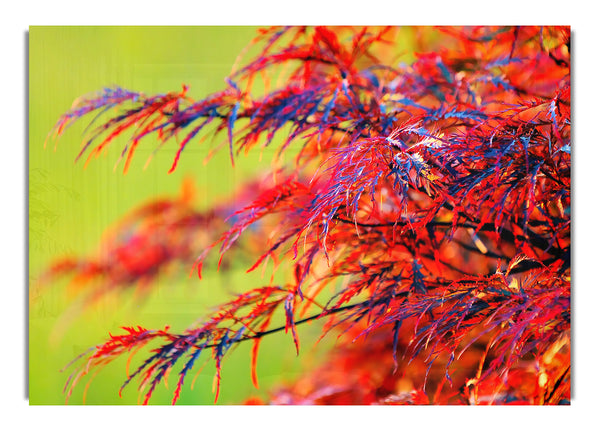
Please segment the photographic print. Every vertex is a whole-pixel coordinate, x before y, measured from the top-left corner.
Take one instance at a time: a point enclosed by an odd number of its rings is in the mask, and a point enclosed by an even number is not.
[[[221,27],[34,26],[29,39],[29,404],[342,405],[555,405],[571,403],[571,33],[569,26],[365,27],[361,26]]]

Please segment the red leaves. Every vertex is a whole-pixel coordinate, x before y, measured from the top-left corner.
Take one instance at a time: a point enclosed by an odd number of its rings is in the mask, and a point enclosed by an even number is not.
[[[197,259],[198,273],[200,277],[203,262],[210,250],[220,243],[221,259],[225,252],[229,250],[247,228],[267,216],[280,213],[284,213],[284,220],[289,224],[303,209],[302,205],[306,198],[310,197],[311,193],[309,187],[291,178],[289,178],[283,182],[266,188],[252,203],[230,215],[228,219],[233,221],[233,226],[227,231],[215,242],[205,249],[201,256]],[[259,258],[249,270],[253,270],[282,243],[278,242]]]
[[[229,216],[230,227],[199,256],[198,270],[211,249],[220,244],[221,259],[249,231],[258,257],[249,272],[269,258],[295,269],[287,284],[251,289],[220,307],[214,315],[182,334],[159,334],[166,342],[138,369],[148,400],[157,382],[166,379],[170,368],[187,354],[173,399],[177,401],[185,376],[203,350],[210,348],[216,365],[215,388],[218,395],[222,359],[233,344],[252,339],[251,380],[258,387],[256,368],[260,339],[276,331],[290,332],[298,352],[298,324],[329,317],[326,329],[340,331],[346,342],[356,341],[355,348],[342,347],[333,352],[332,362],[274,400],[286,403],[370,403],[393,404],[453,403],[558,403],[568,396],[569,363],[565,353],[570,327],[570,100],[569,35],[566,28],[488,28],[442,29],[442,49],[417,54],[414,64],[396,67],[391,59],[376,60],[374,53],[392,29],[316,28],[268,28],[256,40],[264,43],[261,54],[237,72],[228,89],[182,108],[184,93],[146,98],[114,89],[68,113],[56,126],[59,133],[70,120],[97,109],[136,100],[139,104],[101,126],[110,134],[97,148],[105,146],[115,136],[137,123],[129,158],[141,137],[157,131],[164,141],[198,120],[179,148],[174,165],[184,147],[211,122],[217,121],[217,131],[226,129],[231,156],[260,142],[267,146],[281,130],[289,131],[279,151],[290,151],[292,140],[301,141],[295,166],[275,173],[273,182],[246,188],[251,202]],[[134,278],[163,263],[178,245],[165,235],[165,249],[134,234],[131,248],[113,248]],[[258,97],[251,92],[254,77],[288,63],[296,68],[283,77],[281,86]],[[114,346],[144,344],[148,335],[137,333],[111,341],[92,355],[92,365],[123,350]],[[285,323],[271,327],[276,310],[282,310]],[[327,296],[324,287],[330,283],[337,289]],[[156,213],[170,212],[168,204]],[[131,252],[143,247],[146,254]]]
[[[214,208],[206,212],[196,211],[191,205],[194,195],[189,183],[185,182],[182,187],[181,196],[167,197],[149,202],[134,209],[106,232],[98,253],[87,258],[65,258],[56,262],[44,277],[48,280],[73,273],[73,287],[84,294],[86,303],[91,303],[101,295],[113,290],[124,290],[136,286],[143,286],[150,282],[167,269],[177,264],[181,267],[192,263],[199,247],[207,246],[208,241],[196,233],[200,230],[219,227],[225,214],[225,208]]]
[[[87,356],[87,361],[72,373],[65,384],[65,391],[68,387],[66,398],[67,402],[74,387],[82,377],[86,375],[94,367],[98,367],[107,364],[119,356],[138,348],[142,347],[155,338],[163,338],[167,340],[171,339],[166,326],[164,330],[148,330],[139,326],[137,327],[123,327],[127,334],[117,335],[109,334],[110,338],[107,342],[92,349],[76,358],[72,363],[80,359],[84,356]]]
[[[291,331],[296,349],[297,354],[299,354],[299,342],[294,319],[294,305],[295,299],[294,294],[290,293],[286,298],[284,305],[285,313],[286,317],[285,332]]]

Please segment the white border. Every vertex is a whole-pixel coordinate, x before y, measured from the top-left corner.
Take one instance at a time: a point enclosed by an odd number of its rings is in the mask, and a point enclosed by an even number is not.
[[[19,429],[197,429],[326,429],[377,429],[382,427],[432,429],[590,429],[583,424],[598,422],[590,416],[600,398],[598,335],[598,231],[598,112],[598,51],[600,39],[593,2],[525,1],[382,1],[371,0],[355,1],[297,0],[292,2],[259,0],[189,1],[59,1],[23,1],[4,4],[1,21],[2,43],[2,146],[0,171],[3,177],[1,238],[3,243],[3,268],[10,276],[3,277],[1,306],[2,326],[0,342],[2,383],[1,402],[4,424],[17,424]],[[334,407],[328,408],[280,407],[176,407],[175,411],[167,407],[29,407],[24,390],[26,324],[26,248],[24,243],[27,212],[26,191],[26,95],[27,80],[25,35],[29,25],[109,25],[374,24],[414,25],[449,24],[564,24],[573,26],[573,58],[573,158],[573,241],[575,246],[573,280],[574,339],[573,404],[569,407],[460,407],[436,407],[429,411],[424,407]]]

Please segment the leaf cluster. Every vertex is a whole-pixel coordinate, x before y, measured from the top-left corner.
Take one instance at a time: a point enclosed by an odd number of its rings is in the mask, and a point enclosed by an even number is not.
[[[158,146],[175,137],[179,139],[172,170],[186,147],[198,136],[226,132],[232,163],[239,152],[276,144],[275,136],[285,134],[278,152],[294,152],[294,162],[282,169],[274,168],[271,182],[261,182],[250,201],[229,212],[223,234],[200,246],[193,240],[206,225],[204,215],[185,211],[173,224],[183,230],[159,235],[162,258],[146,256],[139,242],[157,232],[147,217],[162,216],[178,207],[154,205],[134,214],[131,221],[143,226],[122,245],[114,241],[112,252],[127,251],[140,266],[120,271],[127,258],[87,276],[109,277],[114,286],[154,273],[165,261],[200,254],[195,264],[199,273],[205,259],[218,246],[221,258],[237,247],[242,236],[261,249],[251,271],[269,259],[285,263],[291,274],[286,285],[268,285],[246,291],[182,334],[133,327],[88,352],[71,385],[90,370],[159,339],[159,345],[125,383],[138,376],[147,403],[155,387],[181,362],[173,403],[177,400],[184,380],[202,353],[209,350],[216,365],[216,397],[223,357],[236,343],[253,341],[252,380],[257,386],[256,357],[261,338],[276,331],[289,331],[298,350],[297,324],[318,319],[325,321],[324,332],[334,331],[347,342],[356,341],[356,348],[339,348],[332,363],[309,377],[302,393],[293,387],[274,401],[341,403],[557,403],[569,399],[570,258],[570,29],[561,27],[488,27],[413,29],[416,34],[439,32],[410,65],[396,65],[388,52],[403,33],[398,28],[288,27],[264,29],[252,43],[261,47],[259,54],[229,76],[225,90],[194,102],[186,91],[150,96],[114,87],[80,100],[56,123],[55,135],[86,114],[117,109],[116,114],[92,131],[79,154],[96,155],[120,134],[132,133],[122,152],[126,168],[141,140],[155,135]],[[253,83],[263,78],[265,91],[257,96]],[[271,90],[269,79],[279,71],[281,83]],[[374,349],[373,361],[362,361],[360,354]],[[209,218],[223,220],[227,215],[216,209]],[[285,322],[272,323],[279,310]]]

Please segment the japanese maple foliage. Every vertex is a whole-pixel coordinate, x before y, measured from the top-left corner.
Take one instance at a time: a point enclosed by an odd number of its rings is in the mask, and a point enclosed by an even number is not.
[[[225,257],[244,241],[255,254],[250,271],[272,258],[289,275],[285,284],[254,287],[236,297],[180,334],[166,329],[128,328],[80,356],[66,390],[94,369],[149,344],[153,349],[138,368],[129,374],[123,386],[136,379],[146,404],[157,385],[176,369],[175,403],[199,357],[210,354],[217,368],[215,396],[219,394],[221,364],[228,351],[240,342],[253,342],[251,379],[257,387],[256,362],[260,341],[273,332],[286,331],[300,350],[297,325],[321,319],[325,336],[340,338],[327,364],[306,372],[298,382],[275,390],[271,399],[251,402],[341,404],[473,404],[488,403],[553,404],[570,402],[570,31],[569,27],[367,28],[341,27],[289,27],[264,29],[252,43],[261,51],[226,78],[225,90],[196,101],[189,97],[188,90],[153,96],[113,87],[78,101],[56,124],[55,136],[86,114],[113,112],[112,116],[90,132],[78,157],[97,155],[118,136],[128,133],[129,142],[121,151],[126,171],[138,145],[160,145],[178,136],[172,170],[187,146],[212,133],[224,132],[233,165],[238,153],[279,143],[279,152],[294,154],[293,163],[274,169],[268,180],[254,183],[240,192],[249,199],[200,214],[192,208],[188,193],[176,201],[156,201],[132,213],[123,223],[137,226],[134,237],[108,239],[109,265],[100,258],[62,263],[53,272],[75,271],[75,282],[102,280],[92,295],[142,282],[151,287],[156,273],[169,263],[196,258],[194,266],[200,276],[207,256]],[[393,50],[409,29],[417,47],[411,64],[398,64]],[[156,225],[153,221],[168,214],[173,223]],[[216,226],[222,226],[222,235],[210,237]],[[256,81],[264,81],[265,91],[256,91]]]

